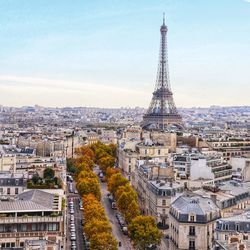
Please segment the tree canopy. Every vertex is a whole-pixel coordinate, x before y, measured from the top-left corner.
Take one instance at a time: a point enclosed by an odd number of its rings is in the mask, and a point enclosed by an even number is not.
[[[150,245],[159,245],[162,235],[156,226],[156,223],[154,218],[150,216],[138,216],[132,220],[128,227],[129,233],[129,235],[133,242],[134,246],[134,247],[140,250],[144,250],[150,247]]]

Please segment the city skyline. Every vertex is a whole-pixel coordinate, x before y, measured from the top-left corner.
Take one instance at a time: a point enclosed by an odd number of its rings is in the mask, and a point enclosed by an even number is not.
[[[250,62],[249,46],[250,42],[249,28],[250,6],[249,1],[239,0],[226,1],[222,0],[199,3],[195,1],[157,1],[157,4],[143,1],[120,3],[108,0],[105,6],[99,1],[83,2],[77,1],[70,5],[65,1],[48,2],[44,1],[7,1],[0,3],[0,9],[3,14],[0,18],[1,34],[0,71],[0,104],[8,106],[38,105],[47,106],[93,106],[105,107],[138,106],[147,108],[155,85],[159,46],[159,30],[162,20],[162,12],[166,12],[166,22],[168,26],[168,42],[170,81],[177,107],[186,107],[219,105],[223,106],[250,105],[248,95],[250,89],[247,66]]]

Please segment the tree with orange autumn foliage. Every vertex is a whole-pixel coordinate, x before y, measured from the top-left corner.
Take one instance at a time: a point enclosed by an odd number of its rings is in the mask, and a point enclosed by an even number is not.
[[[110,224],[105,214],[104,208],[102,206],[100,202],[96,199],[94,195],[90,194],[88,195],[83,196],[84,216],[85,220],[84,231],[86,234],[90,242],[90,249],[97,250],[107,250],[117,250],[117,242],[114,237],[113,237],[111,232],[112,232]]]
[[[95,234],[99,234],[103,232],[111,232],[112,230],[108,220],[107,219],[103,220],[98,219],[94,217],[89,221],[85,223],[84,227],[84,231],[88,237],[88,238],[92,238]]]
[[[149,248],[150,246],[155,245],[159,245],[161,240],[162,234],[158,229],[154,218],[150,216],[138,216],[132,220],[128,227],[129,232],[129,236],[132,240],[135,248],[139,250],[144,250]]]
[[[93,194],[99,201],[101,197],[101,195],[100,188],[98,179],[97,178],[85,177],[86,178],[81,178],[77,180],[76,186],[78,191],[81,196],[88,194]]]
[[[137,193],[136,193],[132,187],[129,182],[125,185],[121,186],[116,190],[115,195],[116,200],[120,199],[119,198],[124,192],[129,193],[130,193],[134,200],[138,201]]]
[[[93,235],[94,236],[90,238],[90,249],[95,250],[118,250],[117,242],[114,237],[113,237],[111,233],[107,232],[101,232],[101,233]]]
[[[107,155],[109,156],[102,157],[99,161],[99,165],[101,170],[105,173],[106,173],[107,168],[112,167],[113,167],[115,162],[115,158],[111,156]]]
[[[94,159],[95,155],[92,149],[88,146],[82,146],[84,147],[77,148],[75,151],[75,153],[79,156],[87,156],[91,159]]]
[[[106,170],[106,177],[105,175],[106,179],[107,183],[108,182],[110,177],[114,174],[119,173],[120,173],[120,170],[118,168],[108,167]]]
[[[115,173],[117,174],[113,174],[109,179],[108,184],[107,182],[108,186],[108,190],[114,195],[116,191],[120,186],[124,186],[125,185],[129,182],[128,181],[125,177],[123,177],[121,173]]]

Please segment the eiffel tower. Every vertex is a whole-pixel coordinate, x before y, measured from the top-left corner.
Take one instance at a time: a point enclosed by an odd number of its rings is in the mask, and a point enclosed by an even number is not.
[[[143,117],[142,128],[150,130],[166,130],[172,127],[175,127],[182,130],[183,126],[182,117],[179,115],[173,99],[173,94],[170,87],[168,66],[167,45],[167,33],[168,29],[165,23],[165,16],[163,16],[163,23],[160,29],[161,38],[158,69],[155,89],[153,95],[150,105],[146,113]]]

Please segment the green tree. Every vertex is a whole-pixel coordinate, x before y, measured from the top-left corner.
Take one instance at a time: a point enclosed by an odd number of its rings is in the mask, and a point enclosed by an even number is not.
[[[149,216],[138,216],[132,220],[128,227],[129,236],[132,240],[135,248],[139,249],[140,250],[144,250],[150,247],[150,245],[159,245],[162,236],[161,232],[157,229],[156,223],[153,217]]]
[[[38,174],[36,172],[32,177],[32,181],[35,185],[36,184],[39,182],[40,178]]]
[[[44,178],[47,179],[53,179],[55,175],[55,171],[51,168],[46,168],[44,171]]]
[[[67,161],[67,171],[70,173],[75,174],[77,171],[77,169],[74,164],[74,159],[68,158]]]

